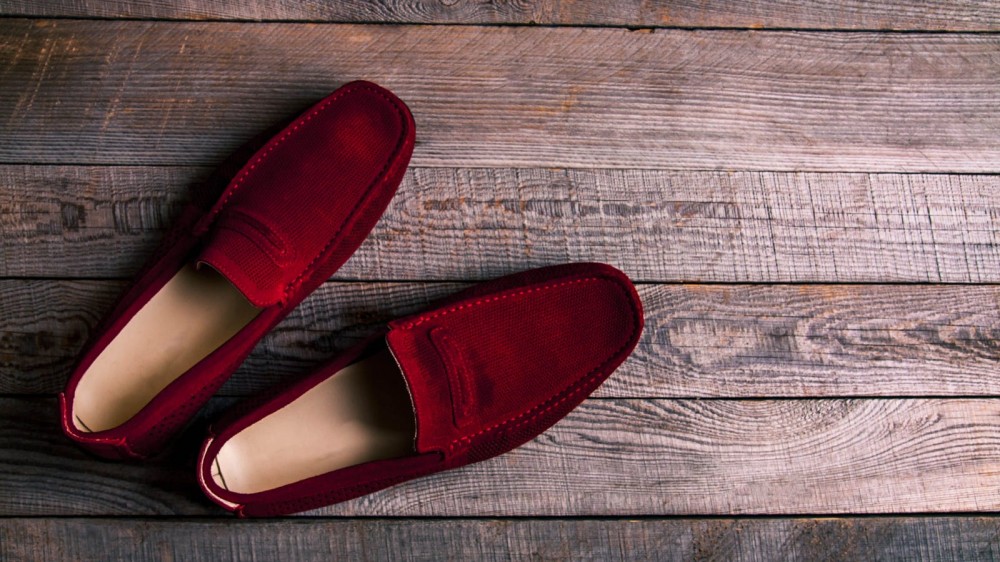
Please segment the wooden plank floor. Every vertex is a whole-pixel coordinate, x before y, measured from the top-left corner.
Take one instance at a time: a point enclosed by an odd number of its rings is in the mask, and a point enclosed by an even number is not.
[[[1000,3],[965,0],[884,1],[506,2],[235,0],[9,2],[0,11],[0,560],[341,559],[653,559],[760,560],[913,559],[990,560],[1000,557],[1000,102]],[[282,382],[362,338],[384,322],[476,281],[536,266],[584,259],[614,263],[637,281],[648,319],[636,353],[592,398],[544,435],[506,456],[306,514],[265,521],[235,521],[202,497],[193,477],[194,452],[207,421],[241,398]],[[385,216],[351,261],[265,339],[164,460],[150,465],[112,464],[87,456],[60,435],[54,398],[90,332],[181,207],[232,151],[352,78],[374,80],[396,91],[412,107],[419,130],[413,165]]]

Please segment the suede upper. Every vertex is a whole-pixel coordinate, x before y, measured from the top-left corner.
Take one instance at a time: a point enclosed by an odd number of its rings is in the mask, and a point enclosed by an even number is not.
[[[388,91],[370,82],[350,82],[299,116],[248,159],[216,199],[196,192],[196,200],[207,201],[211,208],[189,204],[157,250],[91,339],[60,398],[64,433],[96,454],[111,458],[143,459],[156,453],[230,376],[259,340],[293,308],[345,262],[372,229],[400,184],[413,150],[415,124],[405,104]],[[217,269],[255,306],[262,309],[258,316],[231,338],[158,393],[142,410],[119,426],[106,431],[86,432],[77,429],[71,419],[75,389],[91,364],[138,311],[187,263]]]
[[[455,454],[489,431],[505,431],[519,423],[532,423],[526,417],[589,373],[603,370],[598,368],[633,344],[641,325],[629,283],[616,273],[596,265],[576,268],[581,272],[571,276],[572,266],[567,267],[562,276],[552,279],[523,285],[472,298],[418,316],[392,322],[386,338],[410,386],[417,419],[417,452],[443,451],[447,455]]]
[[[255,305],[263,308],[286,300],[316,260],[345,237],[363,237],[371,227],[356,229],[359,221],[366,224],[382,213],[378,204],[369,211],[366,205],[379,201],[392,177],[386,173],[406,144],[412,128],[405,108],[380,87],[357,81],[338,90],[273,139],[245,166],[202,222],[211,229],[196,262],[210,265],[225,275]],[[337,257],[346,259],[351,253],[342,249]]]
[[[520,273],[478,285],[444,300],[425,312],[390,322],[386,329],[279,393],[238,409],[214,426],[203,448],[198,470],[201,487],[214,501],[242,516],[277,515],[310,509],[350,499],[412,478],[480,461],[510,450],[531,439],[566,415],[594,390],[626,359],[637,343],[643,324],[641,304],[634,288],[626,276],[608,265],[585,263],[549,267]],[[389,345],[409,389],[416,421],[415,450],[411,456],[362,463],[256,494],[239,494],[219,487],[210,476],[212,460],[226,441],[255,422],[279,410],[356,359],[374,345]]]

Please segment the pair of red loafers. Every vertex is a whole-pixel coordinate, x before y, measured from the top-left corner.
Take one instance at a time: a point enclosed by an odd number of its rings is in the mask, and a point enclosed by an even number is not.
[[[491,458],[534,438],[577,406],[621,364],[636,345],[643,324],[640,300],[627,276],[607,265],[584,263],[541,268],[483,283],[441,301],[427,311],[388,323],[381,331],[281,391],[238,406],[210,429],[198,459],[198,480],[205,493],[218,504],[242,516],[278,515],[311,509],[357,497],[413,478]],[[112,459],[145,459],[158,453],[244,360],[256,343],[348,259],[377,222],[401,181],[414,146],[414,121],[407,107],[389,91],[370,83],[353,81],[302,114],[252,156],[210,208],[189,204],[152,259],[97,331],[60,397],[63,429],[70,438],[96,454]]]

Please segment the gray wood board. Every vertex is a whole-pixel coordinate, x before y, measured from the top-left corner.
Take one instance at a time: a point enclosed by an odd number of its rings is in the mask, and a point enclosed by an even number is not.
[[[348,80],[366,77],[394,90],[413,108],[418,130],[414,164],[422,166],[718,169],[939,172],[997,172],[1000,159],[1000,37],[989,34],[911,34],[665,30],[650,34],[619,29],[507,27],[201,23],[6,19],[0,23],[0,118],[5,118],[0,163],[211,164],[262,129],[306,107]]]
[[[668,400],[590,400],[537,439],[511,453],[471,466],[413,481],[362,498],[308,513],[327,516],[629,516],[652,515],[901,513],[1000,511],[1000,474],[994,469],[1000,450],[1000,399]],[[1,398],[0,413],[0,516],[55,515],[190,515],[221,514],[201,495],[194,478],[194,455],[203,430],[199,423],[186,435],[174,456],[164,464],[133,465],[96,460],[81,452],[59,432],[55,400],[37,398]],[[215,398],[213,411],[233,401]]]
[[[533,267],[573,261],[603,261],[619,267],[637,281],[738,282],[922,282],[973,283],[1000,282],[1000,244],[995,223],[1000,215],[1000,176],[972,175],[528,169],[417,168],[410,170],[383,218],[349,262],[335,276],[340,279],[481,280]],[[128,278],[146,259],[184,200],[209,173],[209,168],[0,165],[0,276]]]
[[[739,285],[650,285],[639,286],[646,317],[645,329],[635,353],[596,393],[603,397],[737,397],[975,395],[999,395],[1000,286]],[[330,282],[321,287],[261,342],[248,360],[220,392],[224,395],[247,395],[303,374],[396,317],[414,312],[467,285],[452,283],[358,283]],[[0,394],[42,394],[60,391],[82,345],[121,289],[123,282],[8,280],[0,284]]]
[[[534,560],[714,560],[731,562],[867,560],[897,560],[926,559],[963,562],[998,558],[1000,551],[995,539],[1000,530],[1000,520],[991,517],[876,517],[868,518],[579,520],[526,519],[512,520],[399,520],[345,519],[272,521],[117,519],[0,519],[0,558],[7,560],[72,560],[78,562],[116,560],[189,560],[193,561],[240,560],[311,560],[354,559],[360,556],[372,560],[479,560],[483,561]]]
[[[146,0],[140,3],[121,0],[60,0],[56,1],[8,0],[0,7],[0,15],[66,17],[255,20],[295,20],[299,21],[473,24],[521,24],[666,27],[804,28],[817,29],[994,31],[1000,29],[1000,11],[995,4],[972,0],[927,0],[906,3],[882,1],[842,0],[835,2],[778,0],[671,2],[651,2],[639,0],[529,1],[512,2],[500,0],[444,2],[437,0],[352,0],[329,2],[298,0],[216,0],[184,1]]]

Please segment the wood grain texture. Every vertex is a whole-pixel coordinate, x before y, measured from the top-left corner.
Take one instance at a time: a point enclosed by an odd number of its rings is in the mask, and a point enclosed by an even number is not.
[[[284,0],[264,2],[260,0],[145,0],[141,1],[107,0],[66,1],[8,0],[0,8],[0,15],[63,17],[254,20],[288,20],[322,22],[372,22],[405,23],[584,25],[593,26],[778,28],[881,30],[942,30],[987,31],[1000,29],[1000,9],[993,3],[968,0],[926,0],[905,3],[884,1],[843,0],[836,2],[809,1],[715,0],[694,2],[681,0],[650,2],[635,0],[609,2],[597,0],[518,1],[486,0],[443,2],[436,0],[419,0],[310,2],[303,0]]]
[[[1000,282],[1000,241],[995,226],[1000,214],[1000,176],[954,175],[524,169],[412,168],[376,229],[336,275],[337,279],[481,280],[533,267],[573,261],[600,261],[616,265],[638,281],[785,282]],[[129,277],[143,263],[191,190],[209,175],[209,168],[0,165],[0,276],[80,277]]]
[[[640,285],[646,318],[645,329],[634,355],[596,393],[602,397],[822,397],[837,396],[1000,395],[1000,380],[995,376],[1000,362],[1000,286],[852,286]],[[396,318],[419,310],[466,285],[451,283],[330,283],[321,287],[260,343],[252,355],[222,390],[221,395],[240,396],[260,391],[307,371]],[[123,286],[122,282],[0,280],[0,394],[42,394],[59,392],[85,340]]]
[[[413,161],[419,166],[719,169],[849,171],[997,172],[1000,159],[1000,37],[993,35],[764,32],[671,30],[652,33],[592,28],[468,27],[193,23],[8,19],[0,22],[0,115],[5,118],[0,161],[22,163],[211,164],[261,129],[316,101],[340,84],[359,77],[374,80],[397,92],[413,108],[419,133]]]
[[[817,562],[840,560],[899,560],[926,559],[963,562],[997,558],[1000,552],[995,540],[1000,528],[997,517],[876,517],[872,518],[660,520],[401,520],[201,521],[178,521],[99,519],[0,519],[0,558],[7,560],[85,561],[182,559],[191,561],[242,560],[310,560],[355,559],[361,552],[370,560],[591,560],[596,561],[629,560],[763,562],[774,560]]]
[[[405,484],[309,514],[328,516],[603,516],[747,514],[881,513],[987,511],[1000,510],[1000,474],[995,469],[1000,449],[1000,401],[985,399],[855,399],[839,400],[589,400],[544,435],[513,452],[482,463]],[[196,515],[221,513],[201,497],[194,479],[193,461],[200,429],[191,430],[174,458],[166,465],[131,465],[94,460],[75,448],[57,429],[55,400],[1,398],[0,411],[0,516],[51,515]],[[216,408],[228,402],[215,399]]]
[[[165,515],[187,513],[203,514],[210,510],[194,479],[195,450],[207,427],[205,415],[215,415],[235,402],[231,399],[214,399],[176,443],[177,450],[182,452],[171,458],[138,464],[105,461],[86,453],[63,435],[59,424],[57,399],[51,398],[13,399],[0,397],[0,492],[0,516],[91,514],[109,514],[131,516],[146,514]]]

